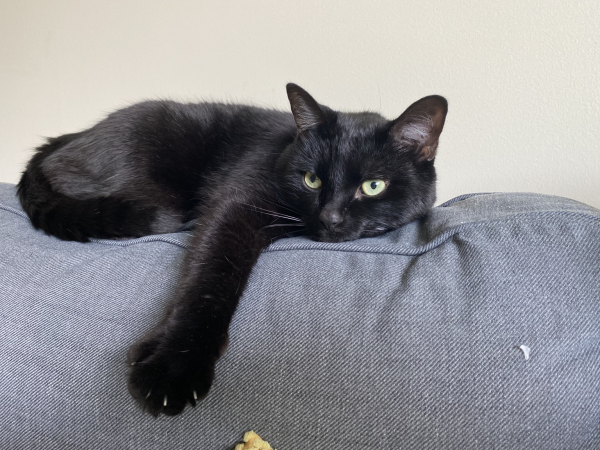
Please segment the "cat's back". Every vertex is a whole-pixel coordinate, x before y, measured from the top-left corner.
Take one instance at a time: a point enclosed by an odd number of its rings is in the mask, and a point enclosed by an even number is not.
[[[189,188],[198,183],[198,178],[222,165],[229,165],[242,158],[244,154],[255,153],[257,148],[264,149],[266,155],[280,152],[295,137],[295,125],[291,113],[248,105],[213,102],[183,103],[167,100],[150,100],[137,103],[114,112],[88,130],[70,135],[65,135],[60,145],[43,146],[38,149],[40,162],[44,172],[55,187],[60,188],[65,192],[84,191],[88,194],[113,191],[129,185],[132,178],[150,175],[156,179],[186,179]]]
[[[292,113],[273,109],[238,103],[208,102],[184,103],[168,100],[151,100],[136,104],[115,113],[107,118],[120,121],[123,116],[132,121],[131,125],[143,135],[157,137],[160,132],[179,136],[183,133],[188,137],[201,136],[212,140],[219,138],[232,143],[238,139],[251,140],[263,137],[274,137],[280,134],[287,136],[294,136],[296,128]]]

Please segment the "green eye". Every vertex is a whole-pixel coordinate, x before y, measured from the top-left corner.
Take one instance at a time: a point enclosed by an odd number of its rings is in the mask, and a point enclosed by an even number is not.
[[[384,190],[386,185],[385,181],[381,180],[367,180],[361,184],[361,189],[364,194],[368,196],[374,196],[380,194]]]
[[[304,181],[309,188],[314,189],[318,189],[321,187],[322,183],[321,181],[314,173],[310,172],[306,172],[304,176]]]

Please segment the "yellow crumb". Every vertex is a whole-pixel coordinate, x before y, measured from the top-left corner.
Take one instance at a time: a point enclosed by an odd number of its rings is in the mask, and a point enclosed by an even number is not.
[[[244,443],[237,444],[234,450],[274,450],[267,442],[262,440],[254,431],[250,431],[245,433],[243,439]]]

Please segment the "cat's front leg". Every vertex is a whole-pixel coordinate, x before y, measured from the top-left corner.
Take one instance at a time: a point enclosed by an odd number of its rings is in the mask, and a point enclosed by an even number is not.
[[[227,346],[228,327],[251,270],[263,248],[271,242],[273,229],[280,235],[282,228],[269,228],[272,217],[260,213],[241,204],[220,209],[209,217],[204,217],[194,234],[191,247],[185,258],[184,273],[167,317],[153,330],[130,349],[129,360],[132,365],[128,385],[130,393],[153,415],[163,414],[172,415],[180,413],[188,403],[194,405],[208,393],[213,379],[215,363]]]
[[[132,366],[128,383],[129,390],[133,397],[137,399],[145,410],[156,416],[161,413],[172,415],[180,413],[189,402],[193,406],[207,395],[213,380],[215,363],[224,351],[227,343],[227,319],[230,315],[209,302],[205,302],[201,310],[175,310],[158,326],[146,336],[131,347],[128,354],[128,360]],[[198,297],[211,295],[199,293]],[[188,302],[199,301],[188,298]],[[212,317],[214,322],[208,323]],[[178,300],[183,303],[183,299]]]

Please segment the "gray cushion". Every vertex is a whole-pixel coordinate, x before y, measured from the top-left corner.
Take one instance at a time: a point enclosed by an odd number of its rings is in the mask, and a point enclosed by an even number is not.
[[[234,318],[228,352],[218,364],[215,384],[207,400],[180,416],[154,418],[141,412],[126,391],[126,348],[162,317],[165,299],[175,286],[188,236],[184,234],[164,235],[124,241],[63,242],[33,230],[15,198],[14,186],[0,186],[0,444],[1,449],[188,449],[225,450],[247,430],[253,428],[280,450],[499,448],[600,448],[600,211],[568,199],[530,194],[492,194],[464,196],[434,210],[428,218],[377,238],[337,244],[319,243],[300,238],[277,241],[261,256]],[[532,349],[526,360],[521,344]]]

